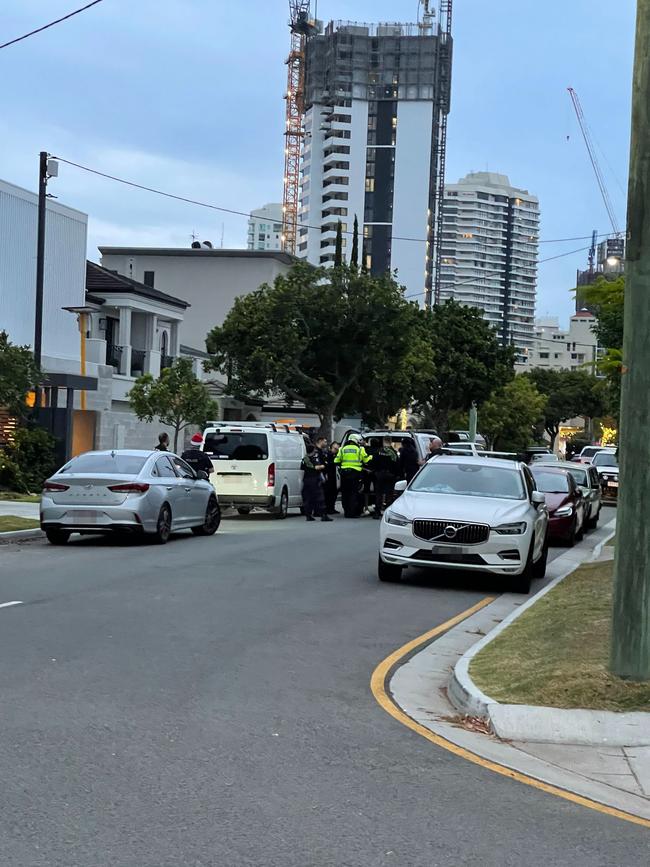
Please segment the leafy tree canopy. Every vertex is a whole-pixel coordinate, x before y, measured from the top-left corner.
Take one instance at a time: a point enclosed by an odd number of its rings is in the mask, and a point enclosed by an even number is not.
[[[540,393],[547,397],[543,408],[544,428],[551,439],[551,446],[553,446],[562,423],[579,416],[596,417],[604,412],[602,387],[598,379],[584,370],[557,370],[537,368],[525,374],[537,388]]]
[[[161,423],[174,428],[174,451],[177,451],[179,433],[189,425],[204,426],[207,420],[216,417],[217,407],[210,397],[206,385],[195,376],[190,359],[178,358],[170,368],[163,369],[159,379],[155,379],[151,374],[145,374],[137,379],[128,396],[129,403],[139,419],[151,422],[157,417]]]
[[[26,414],[26,395],[35,388],[40,380],[40,371],[34,360],[31,349],[27,346],[19,346],[11,343],[6,332],[0,330],[0,406],[6,408],[11,414],[21,418]]]
[[[539,393],[531,379],[519,375],[515,379],[495,391],[483,405],[479,415],[479,429],[484,433],[494,450],[521,452],[530,445],[534,426],[542,416],[546,401],[546,396]]]
[[[615,280],[607,280],[600,276],[593,285],[578,288],[579,298],[588,304],[598,318],[597,324],[594,330],[600,344],[607,351],[599,358],[598,365],[599,372],[605,375],[606,388],[605,395],[607,411],[618,419],[620,405],[624,311],[625,277],[622,276]]]
[[[238,397],[280,395],[286,400],[300,402],[320,418],[322,430],[330,436],[334,419],[359,411],[369,420],[382,421],[421,393],[433,374],[432,350],[427,317],[416,305],[405,301],[402,289],[389,274],[378,278],[345,266],[323,271],[300,262],[284,275],[278,276],[272,286],[265,285],[255,292],[237,299],[223,325],[212,329],[206,341],[211,357],[210,367],[228,376],[230,390]]]

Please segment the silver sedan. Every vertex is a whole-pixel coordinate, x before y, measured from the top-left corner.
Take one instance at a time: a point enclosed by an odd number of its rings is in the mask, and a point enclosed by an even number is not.
[[[114,450],[84,453],[72,459],[44,483],[40,511],[41,526],[51,544],[65,544],[72,533],[86,534],[120,532],[150,535],[157,543],[164,544],[174,530],[189,529],[196,535],[208,536],[216,533],[222,516],[215,490],[204,472],[195,473],[188,464],[175,454],[156,451]]]

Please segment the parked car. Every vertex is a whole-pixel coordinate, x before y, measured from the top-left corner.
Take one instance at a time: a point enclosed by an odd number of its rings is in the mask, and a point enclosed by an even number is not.
[[[568,471],[573,478],[582,494],[585,504],[585,528],[589,530],[597,527],[602,506],[601,484],[596,467],[585,465],[578,465],[572,462],[551,463],[552,468],[559,468]]]
[[[547,463],[555,463],[559,461],[558,456],[553,453],[549,452],[540,452],[531,454],[530,465],[533,465],[540,462]]]
[[[549,517],[544,495],[537,490],[530,470],[521,463],[498,459],[443,455],[426,464],[410,483],[398,482],[395,489],[399,497],[385,513],[381,524],[378,569],[380,581],[399,581],[403,569],[410,565],[450,570],[471,570],[491,573],[503,578],[515,592],[529,593],[531,578],[545,575],[548,550],[547,530]]]
[[[45,482],[40,507],[40,523],[50,543],[57,545],[66,543],[72,533],[89,534],[122,532],[150,535],[160,544],[166,543],[171,533],[181,529],[191,529],[195,535],[212,535],[217,531],[221,518],[220,506],[214,489],[204,472],[195,473],[187,463],[174,454],[157,451],[114,450],[88,452],[72,459]]]
[[[619,470],[617,454],[617,448],[611,447],[607,447],[600,450],[593,458],[593,465],[597,471],[599,476],[603,498],[605,501],[615,501],[618,499],[619,481]]]
[[[379,429],[378,430],[364,431],[362,435],[365,441],[371,443],[374,439],[379,446],[384,437],[390,437],[394,448],[398,450],[405,439],[411,439],[415,444],[419,460],[425,460],[429,454],[429,444],[432,437],[437,435],[432,432],[427,432],[408,430],[401,430]],[[347,435],[342,444],[345,445],[347,439]]]
[[[591,464],[595,455],[602,450],[602,446],[593,445],[583,447],[578,457],[579,462],[586,464]]]
[[[286,426],[269,423],[244,422],[240,423],[215,422],[209,424],[204,431],[203,449],[210,457],[214,467],[213,480],[222,506],[235,506],[241,515],[249,514],[254,507],[261,507],[282,519],[287,517],[289,507],[300,508],[302,501],[302,479],[301,462],[307,448],[303,435]]]
[[[549,537],[554,540],[562,541],[571,547],[584,536],[585,522],[586,502],[573,477],[569,471],[554,465],[538,464],[531,469],[539,491],[544,492],[549,513]]]
[[[461,442],[470,442],[471,435],[469,431],[456,430],[458,431],[449,431],[448,443]],[[487,444],[485,439],[481,433],[476,433],[475,442],[477,445],[481,445],[485,448],[487,448]]]
[[[530,465],[536,460],[548,458],[552,459],[553,452],[547,446],[531,446],[524,450],[520,455],[520,459],[526,464]]]

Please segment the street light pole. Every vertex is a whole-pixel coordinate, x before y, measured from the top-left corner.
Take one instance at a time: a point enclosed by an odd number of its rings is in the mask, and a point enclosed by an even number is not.
[[[628,194],[626,276],[621,417],[619,444],[620,482],[618,511],[611,654],[611,671],[621,677],[641,681],[650,680],[650,509],[648,503],[646,469],[650,464],[650,400],[650,371],[647,336],[650,332],[650,211],[647,206],[650,195],[650,0],[637,0],[636,46],[633,78],[631,152]]]
[[[44,272],[45,246],[46,214],[48,154],[45,152],[40,152],[39,159],[38,219],[37,238],[36,279],[34,350],[34,356],[36,363],[40,368],[42,357],[43,302]]]

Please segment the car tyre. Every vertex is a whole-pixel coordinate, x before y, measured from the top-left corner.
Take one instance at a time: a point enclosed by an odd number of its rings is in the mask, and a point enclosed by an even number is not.
[[[221,522],[221,512],[219,504],[215,496],[211,496],[207,505],[204,523],[199,526],[192,527],[192,533],[197,536],[210,536],[216,534]]]
[[[600,516],[601,507],[600,506],[596,514],[592,519],[591,517],[587,523],[588,529],[592,530],[597,528]]]
[[[169,539],[171,533],[172,517],[171,510],[168,504],[164,504],[161,508],[158,518],[156,530],[153,539],[154,542],[161,545],[166,544]]]
[[[566,546],[572,549],[575,545],[577,540],[577,531],[576,527],[577,519],[573,524],[571,532],[566,539]]]
[[[378,561],[378,579],[382,582],[396,583],[400,581],[402,576],[402,567],[397,565],[385,563],[379,556]]]
[[[248,515],[252,512],[250,507],[238,507],[237,510],[238,514],[242,516]]]
[[[525,567],[521,575],[513,576],[510,585],[510,591],[517,594],[529,594],[531,586],[531,582],[534,575],[534,564],[533,560],[534,544],[534,540],[532,540]]]
[[[277,509],[275,513],[276,517],[281,520],[286,519],[288,515],[289,503],[288,490],[284,488],[281,495],[279,507]]]
[[[49,543],[53,545],[63,545],[67,544],[71,534],[69,531],[54,529],[49,529],[44,532]]]
[[[549,547],[548,533],[547,532],[541,556],[537,562],[533,563],[532,572],[533,577],[537,579],[543,579],[546,575]]]

